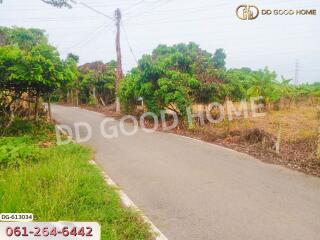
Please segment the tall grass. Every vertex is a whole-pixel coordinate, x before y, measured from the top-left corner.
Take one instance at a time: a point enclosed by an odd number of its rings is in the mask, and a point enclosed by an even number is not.
[[[36,221],[96,221],[100,223],[102,228],[102,239],[106,240],[121,239],[121,240],[130,239],[139,240],[152,238],[149,226],[141,220],[139,214],[129,209],[123,208],[120,200],[115,190],[106,184],[98,168],[88,162],[92,158],[90,149],[74,144],[61,146],[52,146],[48,148],[41,148],[41,161],[35,162],[29,162],[12,167],[5,167],[0,170],[0,212],[29,212],[33,213]]]

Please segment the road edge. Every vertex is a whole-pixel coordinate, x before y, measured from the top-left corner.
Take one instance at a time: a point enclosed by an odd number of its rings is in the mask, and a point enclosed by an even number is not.
[[[102,176],[103,176],[106,183],[110,186],[114,188],[119,196],[122,203],[125,207],[134,209],[135,210],[141,213],[141,216],[144,221],[150,225],[151,229],[156,235],[156,236],[155,240],[168,240],[168,238],[161,232],[159,228],[157,228],[149,218],[145,215],[144,214],[142,210],[138,208],[138,207],[128,196],[125,192],[121,190],[119,186],[107,175],[105,171],[100,168],[98,164],[93,160],[89,162],[93,165],[97,166],[101,172]],[[71,141],[75,143],[75,140],[70,137],[63,129],[59,128],[58,129],[56,124],[55,123],[55,127],[61,132],[67,136]]]
[[[91,160],[90,163],[98,167],[102,174],[106,183],[110,186],[114,188],[120,197],[121,201],[124,205],[125,207],[134,209],[135,210],[141,213],[141,215],[144,221],[150,225],[151,229],[156,235],[156,240],[168,240],[168,238],[161,232],[159,228],[157,228],[149,218],[145,215],[144,214],[142,210],[138,208],[138,207],[128,196],[125,192],[121,190],[119,186],[106,174],[106,172],[101,169],[97,163],[93,160]]]

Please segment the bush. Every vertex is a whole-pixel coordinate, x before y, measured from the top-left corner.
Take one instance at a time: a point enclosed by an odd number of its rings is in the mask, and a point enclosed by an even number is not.
[[[12,122],[12,123],[8,129],[6,129],[4,136],[10,137],[11,136],[28,136],[34,140],[34,141],[38,141],[51,140],[54,138],[54,126],[46,122],[42,121],[35,122],[33,121],[28,121],[21,119],[17,119]]]
[[[120,82],[119,91],[119,97],[121,104],[121,111],[127,114],[133,113],[135,109],[136,99],[137,101],[137,95],[138,95],[136,91],[137,82],[138,80],[137,75],[133,74],[129,74]]]
[[[40,148],[34,144],[31,137],[23,136],[25,137],[6,137],[0,138],[0,168],[13,167],[18,167],[25,164],[29,164],[34,162],[38,162],[42,156],[42,152]]]
[[[92,106],[96,106],[98,103],[97,98],[92,96],[90,96],[89,99],[88,104]]]
[[[34,125],[28,122],[16,122],[13,129],[9,129],[10,133],[18,132],[26,136],[6,137],[0,138],[0,212],[33,212],[36,221],[98,221],[101,225],[101,240],[136,239],[154,239],[148,224],[143,221],[139,213],[131,209],[124,208],[117,193],[113,187],[106,185],[100,169],[88,162],[92,159],[92,153],[89,149],[76,144],[60,145],[62,146],[51,145],[47,148],[41,148],[36,138],[25,134],[37,132],[45,140],[51,140],[47,135],[52,127],[45,123]]]
[[[136,69],[122,81],[119,94],[122,105],[124,111],[132,110],[132,106],[139,97],[143,98],[147,110],[160,116],[160,111],[167,108],[174,111],[183,118],[186,118],[187,111],[185,110],[192,104],[192,89],[198,88],[199,84],[198,80],[188,73],[184,73],[177,70],[169,70],[163,67],[167,59],[160,61],[153,61],[150,56],[145,56],[140,60],[138,69]]]
[[[10,126],[5,132],[4,136],[0,138],[0,168],[13,167],[19,167],[24,164],[28,165],[32,163],[39,162],[43,157],[44,149],[40,147],[42,142],[51,142],[55,140],[54,126],[48,123],[40,121],[38,122],[28,121],[17,119]]]

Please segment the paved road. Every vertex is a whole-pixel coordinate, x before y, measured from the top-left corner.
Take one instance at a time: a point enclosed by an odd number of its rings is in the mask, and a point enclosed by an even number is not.
[[[106,118],[98,113],[71,107],[53,106],[53,112],[55,119],[62,123],[70,125],[78,121],[85,121],[94,127],[92,139],[87,143],[96,150],[96,160],[110,176],[169,239],[186,240],[210,239],[217,240],[320,240],[320,179],[302,174],[279,166],[266,164],[244,154],[225,149],[221,147],[166,133],[158,133],[147,134],[140,129],[136,135],[130,137],[124,136],[114,139],[104,139],[100,133],[100,123]],[[118,121],[105,126],[113,127],[119,125]]]

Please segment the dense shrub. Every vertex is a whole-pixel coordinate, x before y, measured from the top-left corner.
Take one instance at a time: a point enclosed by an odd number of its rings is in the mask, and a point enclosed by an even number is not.
[[[6,131],[4,136],[0,138],[0,168],[9,167],[18,167],[24,164],[28,164],[40,161],[43,157],[45,150],[41,145],[45,143],[50,143],[54,142],[55,138],[54,126],[48,123],[44,122],[38,122],[28,121],[17,119],[10,126]]]
[[[24,164],[28,164],[39,161],[41,159],[42,153],[41,149],[35,145],[31,137],[23,136],[25,137],[4,137],[0,138],[0,168],[9,167],[17,167]]]
[[[35,141],[42,141],[46,139],[51,139],[55,136],[53,130],[54,132],[54,126],[44,121],[39,121],[37,122],[24,120],[22,119],[15,119],[12,123],[9,128],[5,130],[4,136],[24,136],[24,135],[28,136],[34,140]]]

